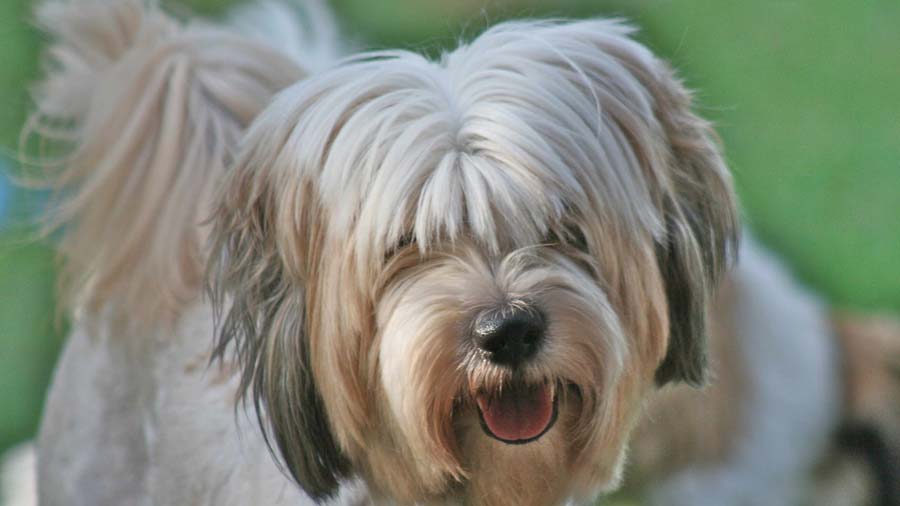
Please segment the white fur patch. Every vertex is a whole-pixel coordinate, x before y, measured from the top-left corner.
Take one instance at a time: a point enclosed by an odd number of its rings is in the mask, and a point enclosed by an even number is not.
[[[35,450],[32,443],[24,443],[9,450],[3,455],[0,461],[0,490],[2,494],[0,498],[0,506],[37,506],[36,461]]]

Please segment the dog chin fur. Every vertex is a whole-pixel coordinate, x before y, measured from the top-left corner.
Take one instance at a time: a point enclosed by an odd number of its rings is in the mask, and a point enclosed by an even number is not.
[[[632,30],[616,20],[505,22],[434,61],[404,50],[354,55],[318,72],[295,45],[318,42],[278,23],[290,42],[257,38],[267,32],[176,21],[151,4],[133,0],[68,0],[44,4],[39,19],[53,38],[50,67],[24,138],[67,149],[65,158],[41,162],[62,199],[51,223],[63,225],[66,291],[76,328],[58,368],[41,433],[39,478],[43,504],[186,503],[237,504],[256,493],[271,504],[333,500],[340,504],[543,505],[589,500],[619,482],[629,436],[646,394],[665,382],[704,383],[706,376],[705,314],[713,291],[735,248],[738,230],[732,186],[709,125],[691,111],[690,95],[666,64],[630,38]],[[555,393],[556,423],[536,441],[511,446],[488,436],[479,422],[477,396],[502,394],[525,385],[549,385]],[[541,313],[547,322],[537,354],[514,367],[492,359],[472,340],[473,325],[485,315],[514,309]],[[268,6],[275,13],[307,15],[321,10]],[[93,475],[98,487],[82,484]]]

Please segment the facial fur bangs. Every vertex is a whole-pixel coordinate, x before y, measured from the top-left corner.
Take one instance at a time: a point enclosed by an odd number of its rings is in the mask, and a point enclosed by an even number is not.
[[[619,36],[631,31],[623,25],[608,21],[609,41],[619,52],[637,53],[628,64],[613,51],[597,52],[594,40],[564,39],[566,33],[547,23],[532,23],[546,30],[555,41],[522,39],[526,23],[513,23],[487,32],[475,41],[434,62],[414,53],[399,51],[363,54],[312,80],[303,81],[283,92],[258,123],[268,127],[252,129],[247,144],[266,152],[273,140],[280,143],[279,168],[296,172],[279,177],[286,184],[314,180],[321,201],[344,203],[329,210],[327,230],[338,240],[352,243],[362,271],[369,271],[383,254],[401,241],[413,239],[425,251],[437,241],[454,241],[463,233],[496,252],[538,242],[565,219],[602,225],[604,235],[623,239],[642,229],[644,238],[658,238],[662,229],[652,188],[668,187],[657,140],[663,135],[653,113],[653,98],[625,65],[652,64],[651,55],[639,45]],[[270,125],[292,125],[292,130],[272,133]]]

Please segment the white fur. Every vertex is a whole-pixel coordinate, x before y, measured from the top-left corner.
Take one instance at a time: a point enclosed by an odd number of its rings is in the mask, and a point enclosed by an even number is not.
[[[692,113],[690,94],[665,64],[629,36],[632,30],[618,21],[504,22],[434,62],[406,50],[358,55],[313,76],[291,44],[303,42],[301,28],[282,24],[290,8],[268,5],[259,20],[247,13],[245,35],[199,23],[180,23],[148,1],[66,0],[46,5],[42,19],[54,38],[54,61],[26,136],[72,144],[50,182],[63,196],[55,222],[66,225],[63,244],[71,306],[80,310],[52,386],[39,441],[41,498],[45,504],[294,504],[334,496],[339,504],[491,506],[541,506],[589,499],[618,485],[629,435],[645,396],[655,382],[704,380],[706,305],[737,237],[736,214],[730,179],[708,123]],[[556,393],[557,423],[521,446],[500,442],[481,428],[478,399],[520,395],[527,387]],[[515,365],[498,360],[472,336],[480,317],[526,310],[541,321],[533,354]],[[204,270],[211,280],[211,301],[200,296]],[[273,23],[271,33],[260,34],[259,23]]]
[[[333,65],[345,52],[346,42],[342,40],[335,20],[324,0],[259,0],[252,3],[235,7],[229,14],[229,23],[243,33],[259,39],[289,56],[300,66],[312,73],[317,73]]]
[[[236,370],[209,364],[212,321],[208,306],[203,305],[188,311],[189,315],[168,338],[137,346],[134,341],[113,342],[106,336],[89,336],[80,328],[70,335],[54,376],[37,445],[40,450],[38,477],[42,506],[153,505],[162,504],[223,505],[315,505],[277,467],[258,430],[254,413],[236,402],[237,380]],[[348,484],[334,504],[355,505],[360,492],[359,485]]]
[[[692,468],[679,471],[654,488],[651,503],[660,506],[719,506],[745,504],[776,506],[793,506],[808,498],[811,474],[816,463],[822,456],[838,422],[841,399],[838,350],[826,309],[821,300],[796,282],[781,262],[746,234],[738,264],[731,277],[735,287],[734,326],[747,380],[747,393],[742,398],[743,405],[734,407],[747,414],[734,437],[736,447],[732,455],[716,468]]]
[[[37,506],[37,491],[35,450],[32,443],[24,443],[12,448],[5,453],[0,461],[0,506]]]
[[[53,223],[64,226],[65,279],[76,321],[53,380],[38,441],[40,497],[43,505],[301,504],[334,494],[333,505],[538,506],[585,501],[618,485],[630,430],[653,381],[703,382],[705,306],[736,238],[737,220],[729,176],[708,124],[691,112],[690,94],[663,62],[630,38],[631,28],[608,20],[503,23],[435,61],[407,51],[368,52],[336,64],[337,34],[318,2],[297,6],[269,3],[233,15],[231,28],[178,22],[148,0],[62,0],[45,3],[39,18],[53,37],[49,70],[24,138],[71,149],[49,175],[62,197]],[[750,240],[733,275],[737,310],[734,318],[749,379],[745,411],[750,414],[731,458],[717,469],[687,469],[658,486],[655,500],[665,505],[791,504],[803,496],[803,477],[820,453],[837,416],[836,358],[822,306]],[[480,427],[476,398],[521,385],[549,384],[561,390],[558,422],[536,441],[514,447],[490,438]],[[540,351],[517,368],[495,361],[472,340],[472,325],[485,314],[514,307],[548,317]],[[212,278],[211,302],[200,296],[204,271]],[[307,12],[306,24],[294,22],[297,9]]]
[[[352,466],[384,497],[428,503],[461,493],[471,503],[557,501],[566,496],[586,497],[617,485],[625,443],[642,397],[665,353],[670,321],[679,334],[670,348],[688,347],[703,334],[701,323],[707,294],[720,270],[734,230],[730,180],[706,123],[691,113],[689,95],[665,65],[628,36],[632,30],[616,21],[591,20],[576,22],[508,22],[434,61],[404,50],[360,55],[282,91],[246,132],[243,149],[226,178],[214,230],[213,276],[219,301],[232,297],[219,342],[236,345],[244,365],[244,381],[269,417],[268,430],[298,480],[326,495],[336,474]],[[480,391],[497,392],[511,381],[560,384],[579,393],[562,399],[563,424],[526,450],[485,443],[482,431],[463,429],[479,418],[473,399]],[[548,313],[547,344],[519,378],[475,354],[467,331],[479,313],[512,303],[531,305]],[[688,351],[672,366],[701,374],[700,354]],[[307,435],[324,424],[310,414],[319,395],[332,434]],[[669,320],[666,287],[687,307]],[[503,475],[541,474],[543,481],[512,485]],[[508,459],[507,469],[491,480],[498,458]],[[316,465],[322,455],[337,457],[327,466]]]

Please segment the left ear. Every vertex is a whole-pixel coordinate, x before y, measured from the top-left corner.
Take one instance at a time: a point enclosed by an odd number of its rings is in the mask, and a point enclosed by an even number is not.
[[[670,331],[667,353],[656,373],[656,382],[660,385],[673,381],[683,381],[695,386],[703,385],[707,378],[707,313],[712,293],[735,253],[740,232],[738,213],[730,175],[719,150],[716,136],[709,123],[693,113],[691,95],[665,63],[657,60],[645,82],[654,99],[655,114],[664,132],[668,148],[669,182],[662,194],[661,210],[665,223],[665,235],[657,245],[657,261],[664,280],[669,309]]]
[[[315,217],[318,213],[314,193],[301,183],[297,187],[276,183],[279,151],[269,149],[261,137],[274,130],[261,128],[248,137],[248,148],[236,162],[225,180],[213,221],[210,269],[210,292],[217,322],[216,359],[234,353],[241,365],[241,395],[252,397],[267,445],[278,453],[285,469],[312,499],[318,502],[334,496],[339,492],[339,481],[352,475],[351,465],[337,442],[314,374],[310,353],[311,341],[309,315],[312,308],[307,295],[311,280],[311,253],[316,247],[317,227]]]

